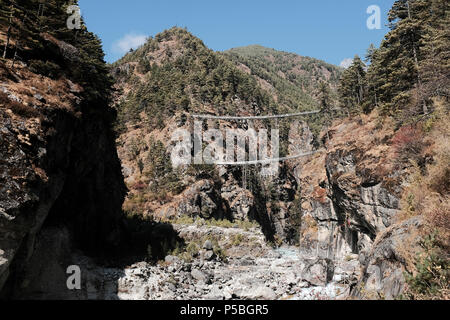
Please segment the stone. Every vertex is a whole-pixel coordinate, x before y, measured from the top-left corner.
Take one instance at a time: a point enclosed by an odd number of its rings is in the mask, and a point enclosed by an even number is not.
[[[215,259],[216,257],[215,253],[212,251],[206,251],[203,256],[203,258],[207,261],[211,261]]]
[[[213,250],[213,245],[211,241],[210,240],[206,240],[203,246],[204,249],[209,250]]]
[[[38,93],[34,95],[34,98],[43,103],[46,103],[46,99],[40,94]]]
[[[271,289],[267,287],[263,286],[261,286],[254,288],[250,288],[247,292],[241,291],[239,296],[250,300],[276,300],[277,296],[275,292]]]
[[[232,298],[232,293],[231,293],[229,288],[225,288],[223,291],[224,299],[227,300],[231,300]]]
[[[178,258],[174,256],[169,256],[171,255],[165,257],[165,262],[169,264],[171,264],[179,260],[178,259]]]
[[[419,230],[422,226],[423,222],[421,217],[415,217],[392,227],[379,238],[371,253],[367,258],[363,270],[363,274],[354,290],[351,294],[355,297],[360,298],[377,298],[382,297],[389,300],[397,298],[403,291],[405,285],[404,272],[406,267],[404,257],[405,253],[413,257],[421,250],[420,243],[421,239]],[[404,245],[408,242],[408,248]],[[405,252],[406,247],[409,251]]]
[[[200,281],[206,283],[208,283],[210,279],[210,276],[204,272],[201,271],[197,269],[195,269],[191,271],[191,275],[195,280]]]
[[[166,285],[169,290],[173,292],[175,292],[177,290],[175,285],[172,283],[167,283],[167,285]]]
[[[322,259],[316,259],[312,260],[308,260],[306,265],[301,274],[302,280],[306,281],[311,284],[315,286],[325,286],[327,283],[327,263]]]

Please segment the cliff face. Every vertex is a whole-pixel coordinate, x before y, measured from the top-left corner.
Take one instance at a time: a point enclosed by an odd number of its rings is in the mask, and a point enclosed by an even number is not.
[[[400,164],[392,140],[394,132],[389,122],[380,127],[376,120],[376,115],[362,116],[358,119],[337,121],[323,137],[326,144],[326,150],[295,165],[294,169],[299,177],[302,203],[302,223],[301,240],[303,246],[316,248],[319,255],[335,262],[356,258],[362,271],[354,270],[356,276],[353,280],[353,293],[360,298],[395,298],[403,291],[405,283],[403,273],[408,267],[419,245],[419,231],[421,224],[419,218],[403,221],[398,218],[401,208],[400,200],[403,188],[407,183],[407,163]]]
[[[11,297],[28,290],[38,291],[43,288],[28,288],[38,270],[45,270],[47,262],[69,256],[74,248],[96,255],[106,253],[118,243],[121,227],[121,207],[126,189],[124,185],[111,127],[115,114],[106,103],[87,99],[83,94],[84,88],[64,77],[54,79],[34,73],[24,62],[16,62],[14,69],[10,69],[11,59],[0,62],[1,81],[0,86],[0,190],[0,287],[4,297]],[[59,231],[54,234],[64,234],[64,242],[55,235],[55,250],[51,250],[42,255],[42,250],[48,250],[43,241],[55,227]],[[64,48],[71,46],[63,41],[52,41],[52,46],[61,54],[60,58],[64,60]],[[64,275],[66,266],[72,264],[67,260],[60,260],[59,273]],[[61,283],[55,285],[65,287],[65,280]],[[41,259],[35,259],[36,255],[41,255]],[[34,269],[34,274],[27,271]]]

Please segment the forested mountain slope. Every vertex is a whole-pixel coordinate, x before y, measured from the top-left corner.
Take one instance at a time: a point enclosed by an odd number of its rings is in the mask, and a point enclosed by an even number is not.
[[[313,58],[303,57],[296,54],[278,51],[257,45],[231,49],[223,53],[232,60],[245,71],[253,75],[263,87],[271,93],[276,101],[280,104],[294,110],[304,110],[313,107],[320,108],[320,84],[325,83],[331,90],[333,100],[336,100],[336,92],[338,81],[343,70],[338,67]]]

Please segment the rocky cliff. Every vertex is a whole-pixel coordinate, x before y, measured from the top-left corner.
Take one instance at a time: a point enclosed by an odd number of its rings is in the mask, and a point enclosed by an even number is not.
[[[402,190],[408,183],[408,164],[399,160],[395,147],[392,142],[394,131],[390,123],[379,125],[376,115],[367,116],[361,115],[358,119],[337,121],[323,136],[326,148],[323,152],[294,166],[297,173],[301,190],[302,208],[302,236],[303,246],[316,247],[318,255],[336,262],[357,257],[360,270],[355,270],[357,275],[361,269],[359,281],[355,276],[351,285],[354,289],[353,293],[360,298],[370,298],[375,299],[386,298],[390,299],[398,297],[403,291],[405,282],[403,272],[412,270],[410,265],[419,248],[421,221],[418,217],[408,220],[400,217]]]
[[[46,290],[33,284],[40,276],[55,280],[54,287],[65,288],[65,268],[71,264],[70,255],[76,249],[99,257],[114,250],[120,240],[121,224],[121,207],[125,193],[125,188],[111,128],[115,113],[108,105],[107,100],[90,94],[101,85],[90,85],[84,82],[75,74],[85,52],[82,48],[57,39],[48,33],[34,34],[41,45],[38,50],[23,45],[21,61],[13,61],[12,50],[7,50],[7,57],[0,62],[0,250],[0,290],[5,298],[20,297]],[[84,64],[81,68],[90,66],[92,74],[102,74],[100,59],[99,66]],[[59,71],[58,75],[48,73],[45,64]],[[78,42],[82,42],[83,36],[79,35]],[[19,40],[12,38],[12,45]],[[35,60],[47,57],[46,61]],[[5,30],[0,30],[3,38]],[[31,31],[35,26],[28,25]],[[61,282],[56,281],[59,274]],[[52,286],[50,279],[46,284]]]

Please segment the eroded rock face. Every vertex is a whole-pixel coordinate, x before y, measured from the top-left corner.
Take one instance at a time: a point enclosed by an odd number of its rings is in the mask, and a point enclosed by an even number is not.
[[[366,233],[373,238],[379,232],[390,226],[393,218],[399,209],[399,199],[393,194],[387,190],[382,185],[382,177],[366,177],[363,172],[356,171],[356,165],[355,152],[350,152],[347,156],[340,150],[328,155],[326,161],[326,166],[330,184],[334,205],[341,218],[347,218],[354,227],[360,232]],[[365,181],[370,178],[372,181]]]
[[[381,298],[386,299],[394,299],[403,293],[405,281],[403,272],[411,270],[411,265],[415,260],[416,254],[419,250],[421,237],[419,231],[422,225],[422,221],[420,217],[416,217],[394,226],[387,230],[378,238],[364,264],[363,276],[359,279],[358,284],[353,293],[357,297],[362,298],[377,299]]]
[[[255,198],[253,194],[248,190],[241,188],[238,184],[234,179],[228,179],[224,184],[221,189],[221,196],[224,200],[231,215],[233,219],[244,221],[249,219],[252,212],[255,208]]]
[[[56,84],[54,80],[46,79],[48,87],[55,86],[55,97],[49,98],[48,91],[40,91],[40,88],[33,88],[34,112],[26,115],[17,115],[6,106],[0,107],[0,289],[6,297],[10,297],[25,289],[32,279],[24,275],[29,263],[37,260],[33,257],[39,236],[48,227],[61,225],[66,227],[70,235],[71,243],[69,247],[75,246],[91,253],[106,252],[118,243],[121,230],[121,206],[125,193],[125,189],[110,124],[115,114],[106,104],[91,105],[79,97],[70,89],[74,83]],[[19,84],[10,81],[1,84],[25,102],[28,98],[23,96],[20,86],[35,80],[37,76],[21,66]],[[61,96],[60,106],[56,103],[49,106],[47,101]]]
[[[417,225],[414,221],[402,225],[396,225],[396,216],[400,210],[400,198],[403,181],[398,177],[405,176],[394,165],[395,153],[389,141],[392,136],[392,128],[377,128],[372,115],[357,121],[345,120],[330,129],[329,133],[324,135],[324,139],[330,138],[325,151],[295,164],[294,170],[300,186],[302,198],[302,246],[315,248],[318,256],[335,261],[340,261],[357,257],[354,268],[364,268],[362,280],[353,279],[353,284],[365,287],[360,292],[372,292],[372,297],[384,297],[390,299],[397,297],[401,292],[404,285],[403,272],[405,268],[404,261],[397,261],[394,257],[398,251],[397,247],[413,229],[405,226]],[[411,245],[412,250],[416,247],[414,243],[415,239]]]

